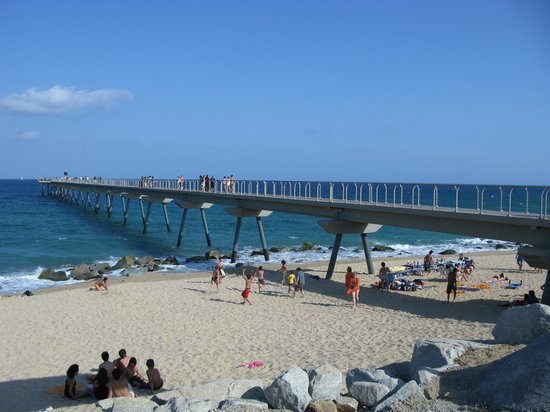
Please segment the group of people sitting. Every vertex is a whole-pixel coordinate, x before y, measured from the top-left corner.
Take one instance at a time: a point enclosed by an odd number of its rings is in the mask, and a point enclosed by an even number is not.
[[[141,372],[137,366],[137,361],[135,357],[128,356],[125,349],[119,350],[119,358],[112,362],[109,359],[109,353],[105,351],[101,355],[103,361],[99,366],[98,373],[94,376],[89,376],[91,381],[84,390],[79,391],[76,379],[79,369],[78,364],[74,364],[68,367],[64,390],[64,396],[68,399],[77,400],[84,397],[91,396],[96,400],[100,400],[115,397],[135,397],[134,388],[139,389],[149,389],[151,393],[162,388],[164,383],[155,364],[153,359],[147,359],[146,364],[147,368],[145,377]]]

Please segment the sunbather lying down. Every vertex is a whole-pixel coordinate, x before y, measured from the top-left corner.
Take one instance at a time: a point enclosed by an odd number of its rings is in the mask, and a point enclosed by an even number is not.
[[[489,279],[484,281],[485,283],[504,282],[509,282],[509,278],[505,277],[504,273],[499,273],[501,274],[495,275]]]

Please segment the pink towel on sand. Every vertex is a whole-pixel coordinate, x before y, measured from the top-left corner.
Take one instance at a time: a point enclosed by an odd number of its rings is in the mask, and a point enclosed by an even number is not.
[[[240,364],[239,367],[241,367],[251,369],[261,367],[265,366],[263,365],[265,364],[261,361],[252,361],[254,362],[244,363]]]

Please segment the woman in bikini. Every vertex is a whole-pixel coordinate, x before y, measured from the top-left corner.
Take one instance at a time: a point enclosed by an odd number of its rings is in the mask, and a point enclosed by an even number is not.
[[[211,284],[209,289],[209,293],[211,293],[212,286],[215,284],[216,286],[216,292],[220,291],[219,290],[219,286],[221,281],[220,269],[219,271],[217,264],[215,268],[214,268],[211,280]]]
[[[353,308],[354,306],[355,308],[358,303],[360,287],[360,281],[359,277],[356,272],[352,272],[347,283],[348,288],[347,293],[347,294],[352,296]]]

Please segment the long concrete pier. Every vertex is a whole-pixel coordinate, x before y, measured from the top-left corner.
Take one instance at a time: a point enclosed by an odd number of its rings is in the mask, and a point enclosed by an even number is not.
[[[550,188],[542,186],[449,185],[439,184],[357,183],[257,181],[218,182],[207,188],[197,180],[179,181],[174,179],[156,180],[130,179],[86,179],[66,177],[40,180],[43,194],[58,197],[77,204],[90,205],[90,195],[95,197],[95,213],[100,209],[100,198],[104,196],[108,217],[112,212],[112,203],[115,196],[121,197],[125,223],[131,199],[139,201],[144,233],[146,233],[151,207],[153,203],[162,204],[167,230],[171,230],[165,205],[173,201],[183,209],[177,240],[180,246],[188,209],[200,210],[207,243],[211,245],[205,211],[214,204],[227,205],[227,212],[237,219],[232,254],[232,262],[236,257],[242,218],[256,218],[265,260],[269,259],[262,220],[274,211],[320,217],[319,224],[326,231],[335,235],[334,246],[326,278],[331,278],[343,234],[361,236],[369,271],[373,272],[367,234],[375,232],[383,225],[387,225],[515,242],[524,245],[519,249],[530,266],[548,269],[547,284],[550,280],[550,212],[548,202]],[[550,300],[550,292],[546,287],[544,297]]]

